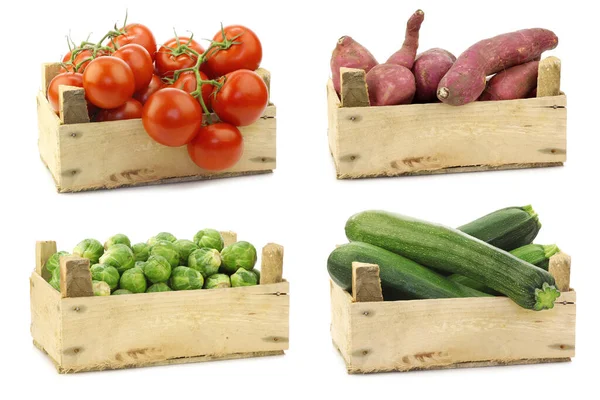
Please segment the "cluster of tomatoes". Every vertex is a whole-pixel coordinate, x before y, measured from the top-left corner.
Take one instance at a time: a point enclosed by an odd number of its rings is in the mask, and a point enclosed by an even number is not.
[[[259,66],[262,59],[262,46],[256,34],[249,29],[238,25],[221,28],[206,49],[191,37],[174,37],[158,47],[151,31],[143,24],[126,24],[123,28],[111,30],[99,43],[83,42],[79,45],[70,45],[70,51],[63,59],[61,71],[49,84],[48,99],[55,112],[59,109],[58,99],[59,85],[84,87],[91,120],[98,122],[140,118],[147,133],[157,142],[170,147],[187,146],[190,158],[201,168],[214,171],[230,168],[238,162],[243,152],[243,138],[238,127],[251,125],[262,116],[268,104],[268,89],[262,78],[254,72]]]

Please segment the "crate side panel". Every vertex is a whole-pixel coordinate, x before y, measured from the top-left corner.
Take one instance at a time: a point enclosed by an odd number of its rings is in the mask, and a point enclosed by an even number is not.
[[[499,363],[508,363],[520,360],[567,358],[575,355],[575,306],[574,293],[559,298],[553,309],[537,312],[521,308],[507,298],[482,298],[404,301],[376,303],[355,303],[351,305],[352,331],[351,336],[352,350],[352,371],[368,372],[396,370],[428,369],[469,362],[489,361]]]
[[[387,176],[436,171],[444,169],[476,166],[495,167],[506,165],[558,163],[566,161],[566,96],[551,97],[504,101],[475,102],[464,106],[456,107],[440,104],[409,105],[386,107],[339,108],[338,156],[336,161],[340,177]]]
[[[348,366],[351,362],[351,355],[350,351],[351,347],[350,340],[350,330],[351,328],[350,313],[351,298],[349,294],[342,289],[332,281],[330,281],[331,307],[331,327],[330,327],[332,339],[334,344],[338,349]]]
[[[37,103],[38,129],[38,146],[41,159],[47,167],[52,175],[55,182],[57,183],[60,181],[59,166],[59,149],[58,145],[60,120],[56,114],[52,109],[48,101],[43,93],[39,92],[36,99]]]
[[[330,78],[327,85],[328,109],[328,138],[330,150],[335,162],[337,163],[338,153],[338,146],[337,144],[339,131],[338,120],[338,114],[340,106],[340,100],[337,93],[334,88],[333,83]]]
[[[64,370],[73,371],[96,369],[108,369],[147,365],[183,357],[218,356],[241,353],[286,350],[288,346],[289,307],[288,282],[277,284],[240,288],[161,293],[133,295],[68,299],[63,300],[63,343],[62,366]]]
[[[30,278],[30,297],[31,319],[31,334],[34,342],[52,358],[55,363],[60,364],[61,360],[61,298],[60,293],[53,288],[38,274],[34,272]]]
[[[265,116],[252,125],[240,128],[244,138],[244,152],[240,161],[233,167],[217,174],[201,169],[192,162],[187,153],[187,147],[172,148],[161,145],[152,140],[144,131],[141,119],[133,120],[82,124],[64,125],[60,127],[60,158],[61,191],[75,191],[150,183],[171,178],[225,176],[238,173],[269,171],[276,167],[276,118]],[[270,106],[267,113],[275,114],[274,106]]]

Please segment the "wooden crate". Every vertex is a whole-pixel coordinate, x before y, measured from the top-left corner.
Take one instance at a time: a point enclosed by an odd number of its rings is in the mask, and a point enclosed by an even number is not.
[[[537,98],[502,101],[478,101],[462,106],[451,106],[439,103],[375,107],[368,107],[368,96],[363,71],[347,69],[342,70],[342,99],[338,96],[330,79],[327,87],[329,127],[328,132],[330,150],[334,160],[338,179],[448,173],[536,167],[561,166],[566,160],[566,96],[560,92],[560,61],[554,57],[549,57],[540,63]]]
[[[274,355],[282,355],[288,348],[289,326],[289,284],[281,278],[283,261],[283,247],[270,243],[263,248],[261,284],[256,286],[221,289],[152,293],[101,297],[90,295],[91,281],[89,270],[89,261],[70,257],[61,258],[62,287],[59,293],[42,276],[44,263],[56,250],[56,242],[37,242],[36,268],[30,279],[31,315],[31,332],[35,346],[48,354],[60,373],[67,373],[173,364]],[[86,270],[83,277],[76,273]]]
[[[59,73],[60,64],[43,64],[42,88],[37,97],[37,105],[39,136],[38,145],[41,157],[54,179],[58,192],[74,192],[98,189],[107,189],[130,186],[201,180],[272,172],[276,166],[276,107],[272,103],[268,106],[262,118],[252,125],[240,128],[244,138],[244,152],[240,161],[233,167],[217,173],[201,169],[192,162],[187,153],[187,147],[171,148],[155,142],[146,134],[140,119],[108,122],[90,123],[83,88],[61,87],[61,111],[60,116],[53,111],[45,95],[49,82]],[[270,77],[268,71],[262,69],[257,71],[269,85]]]
[[[404,371],[569,361],[575,354],[575,336],[576,292],[569,287],[570,256],[560,253],[551,258],[551,273],[556,276],[558,288],[567,288],[556,301],[553,309],[541,311],[525,310],[506,297],[441,299],[404,301],[380,301],[381,291],[377,266],[353,263],[353,294],[346,292],[331,281],[332,340],[345,361],[349,373],[368,373],[390,371]]]

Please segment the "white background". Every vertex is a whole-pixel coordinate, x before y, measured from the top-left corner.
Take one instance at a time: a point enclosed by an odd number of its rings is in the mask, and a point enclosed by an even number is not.
[[[316,396],[434,398],[515,398],[576,395],[590,388],[597,371],[597,325],[598,238],[596,149],[598,144],[598,100],[594,97],[598,62],[596,22],[591,11],[577,6],[578,2],[522,1],[485,2],[413,1],[244,1],[208,2],[194,1],[160,2],[160,6],[133,0],[92,2],[9,2],[2,11],[1,95],[2,131],[1,247],[4,283],[2,290],[2,359],[3,392],[11,398],[31,395],[46,398],[149,398],[222,396],[247,399]],[[326,257],[336,244],[344,242],[344,222],[352,213],[371,208],[391,210],[453,226],[457,226],[503,206],[533,204],[544,224],[538,243],[556,243],[573,257],[572,286],[578,290],[577,355],[573,363],[357,376],[347,376],[341,357],[333,349],[329,332],[329,299]],[[198,37],[212,37],[221,22],[244,24],[257,32],[264,46],[264,66],[272,71],[272,98],[278,108],[278,165],[274,175],[76,194],[57,194],[51,177],[38,155],[35,103],[41,63],[58,60],[65,52],[65,33],[81,40],[90,30],[96,39],[123,17],[128,6],[131,21],[149,25],[160,43],[171,37],[173,26],[182,34],[192,29]],[[218,362],[59,376],[48,359],[33,347],[29,331],[29,276],[34,267],[35,240],[57,240],[60,249],[70,250],[83,237],[104,239],[116,232],[125,232],[135,241],[139,241],[164,230],[188,238],[204,226],[237,231],[240,237],[261,246],[270,241],[286,245],[284,276],[291,282],[291,350],[283,357]],[[522,28],[543,27],[555,30],[561,41],[554,53],[563,60],[563,89],[568,95],[568,164],[562,168],[337,182],[327,143],[326,85],[330,54],[339,36],[350,35],[369,48],[382,63],[402,43],[406,19],[419,7],[427,14],[421,32],[421,50],[440,46],[457,54],[479,39]]]

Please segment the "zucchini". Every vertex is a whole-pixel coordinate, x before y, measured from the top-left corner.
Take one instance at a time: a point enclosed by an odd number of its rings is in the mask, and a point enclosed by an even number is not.
[[[495,211],[458,228],[461,231],[506,251],[510,251],[528,244],[532,243],[541,228],[541,224],[536,214],[530,205],[522,207],[510,207]]]
[[[385,300],[411,299],[453,298],[460,297],[484,297],[488,295],[450,281],[441,275],[406,258],[370,244],[357,242],[352,242],[336,248],[329,256],[327,266],[331,279],[344,290],[351,291],[352,287],[352,263],[356,261],[366,263],[377,264],[380,269],[380,276],[383,294]]]
[[[349,240],[364,242],[381,247],[410,259],[421,265],[452,273],[457,273],[468,277],[506,295],[522,307],[535,310],[551,309],[560,293],[556,288],[554,278],[546,271],[517,258],[509,253],[455,229],[396,214],[380,211],[367,211],[352,216],[347,222],[345,231]]]
[[[522,260],[537,266],[547,271],[549,266],[549,258],[560,251],[556,245],[547,245],[529,244],[513,250],[510,253]],[[455,282],[472,288],[479,291],[493,295],[500,295],[502,294],[470,278],[457,274],[452,274],[447,278]]]

